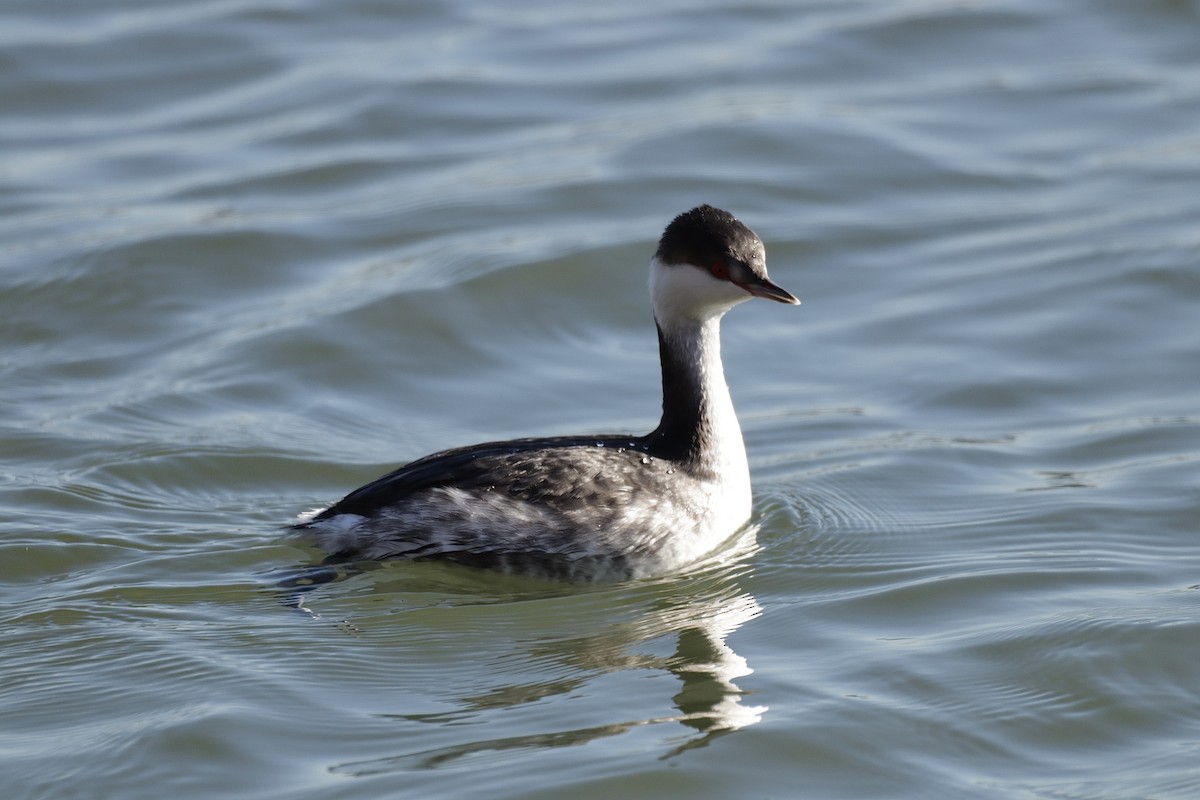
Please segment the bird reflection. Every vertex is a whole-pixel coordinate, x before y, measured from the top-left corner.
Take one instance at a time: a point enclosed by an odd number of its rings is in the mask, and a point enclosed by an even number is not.
[[[338,765],[334,771],[358,776],[401,769],[434,768],[469,755],[580,745],[650,725],[681,725],[691,732],[683,737],[667,737],[671,748],[659,757],[666,759],[761,721],[768,707],[751,703],[735,681],[753,670],[726,642],[729,636],[762,612],[757,600],[737,586],[737,575],[744,567],[727,563],[688,578],[687,593],[680,593],[678,583],[651,588],[640,611],[632,619],[611,623],[587,634],[539,640],[523,649],[521,662],[543,677],[548,670],[557,675],[551,679],[511,683],[453,699],[454,710],[441,713],[380,715],[393,720],[480,730],[466,723],[481,723],[497,713],[507,713],[554,697],[575,703],[579,697],[598,697],[595,682],[607,675],[629,671],[660,672],[678,679],[677,692],[657,707],[666,713],[594,726],[479,739],[385,758]],[[627,707],[618,699],[613,699],[613,708]]]
[[[745,594],[721,610],[707,625],[684,629],[679,632],[676,654],[668,668],[682,681],[683,687],[672,699],[681,713],[680,722],[702,733],[677,751],[706,743],[715,735],[740,729],[759,722],[768,707],[748,704],[743,693],[733,680],[753,673],[746,660],[729,647],[724,639],[747,621],[761,615],[761,608],[752,596]]]

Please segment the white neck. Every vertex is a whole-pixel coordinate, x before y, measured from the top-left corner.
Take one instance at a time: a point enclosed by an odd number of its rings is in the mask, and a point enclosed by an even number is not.
[[[697,471],[721,476],[725,479],[748,483],[748,467],[740,428],[723,371],[719,339],[721,318],[731,306],[750,297],[744,290],[714,278],[702,270],[689,265],[666,266],[654,260],[651,265],[651,289],[659,331],[664,390],[663,420],[655,435],[677,448],[685,449],[687,459]]]

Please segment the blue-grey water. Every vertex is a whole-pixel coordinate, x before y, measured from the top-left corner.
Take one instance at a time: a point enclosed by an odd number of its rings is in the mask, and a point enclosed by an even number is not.
[[[0,7],[0,774],[5,798],[1085,798],[1198,798],[1200,789],[1200,7],[1194,0],[856,0],[562,3],[558,2],[235,0],[53,1]],[[309,617],[283,605],[272,577],[318,557],[281,534],[282,524],[407,460],[449,446],[522,435],[649,430],[661,401],[644,268],[666,221],[701,201],[733,210],[766,240],[773,277],[805,301],[797,308],[750,302],[726,318],[724,355],[755,478],[755,526],[711,563],[662,579],[587,588],[529,582],[433,564],[389,564],[312,591]]]

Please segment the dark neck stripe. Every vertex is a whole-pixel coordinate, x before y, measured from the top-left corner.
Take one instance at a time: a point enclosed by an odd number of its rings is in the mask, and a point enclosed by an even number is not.
[[[669,336],[657,325],[662,374],[663,410],[659,426],[646,437],[649,452],[656,456],[689,464],[699,464],[709,438],[709,422],[706,411],[707,403],[695,366],[696,353],[688,352],[677,340]]]

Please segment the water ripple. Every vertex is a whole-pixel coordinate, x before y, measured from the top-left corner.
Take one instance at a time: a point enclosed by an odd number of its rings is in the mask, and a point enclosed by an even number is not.
[[[287,3],[229,0],[147,5],[124,0],[63,11],[52,3],[2,11],[0,282],[0,584],[6,731],[0,737],[10,793],[212,796],[606,797],[652,791],[662,796],[1192,797],[1196,792],[1197,453],[1197,119],[1200,79],[1189,3],[964,2],[688,4]],[[297,614],[278,584],[318,557],[280,535],[287,520],[404,461],[441,447],[522,434],[650,428],[661,400],[643,266],[666,217],[700,201],[732,207],[765,237],[775,277],[805,299],[794,314],[748,304],[725,322],[725,358],[755,473],[755,528],[703,566],[662,580],[583,589],[517,581],[434,565],[382,565],[304,593],[311,615]]]

